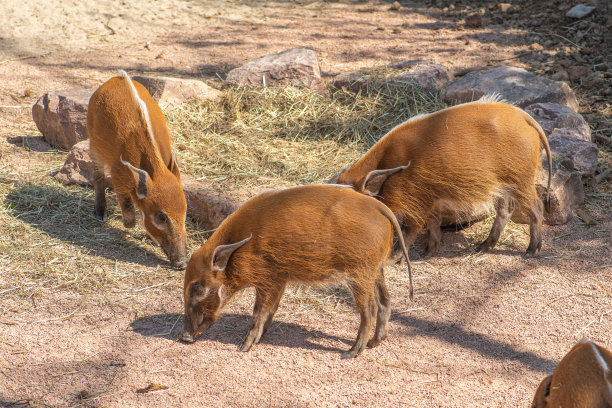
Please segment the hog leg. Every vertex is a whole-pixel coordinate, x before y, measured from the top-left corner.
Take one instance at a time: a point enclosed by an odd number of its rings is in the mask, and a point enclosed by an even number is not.
[[[272,322],[274,316],[278,308],[281,298],[284,293],[285,288],[287,284],[283,284],[276,299],[274,304],[273,304],[263,328],[262,336],[266,333],[270,326]]]
[[[104,168],[96,162],[94,160],[94,181],[93,179],[95,200],[94,205],[94,214],[97,220],[103,221],[105,217],[106,207],[106,196],[105,192],[106,188],[106,183],[104,171]]]
[[[438,212],[434,212],[427,220],[426,228],[428,232],[428,241],[426,246],[425,255],[427,256],[431,256],[438,250],[442,238],[441,223],[441,214]]]
[[[133,228],[136,223],[136,219],[135,208],[132,200],[129,194],[122,194],[117,191],[117,198],[121,208],[123,225],[127,228]]]
[[[495,202],[496,216],[490,233],[486,240],[475,249],[480,252],[485,252],[493,248],[499,240],[500,236],[512,214],[512,210],[510,207],[510,197],[506,193],[497,198]]]
[[[360,354],[365,348],[367,344],[369,335],[372,329],[373,325],[374,316],[376,312],[376,308],[375,295],[372,286],[369,286],[367,290],[354,283],[349,285],[351,289],[356,306],[360,314],[361,320],[356,340],[352,348],[341,355],[343,359],[349,358],[353,358]]]
[[[367,347],[371,348],[376,346],[387,337],[387,325],[391,314],[390,301],[388,290],[387,290],[384,278],[384,273],[382,265],[379,270],[379,274],[376,281],[376,300],[378,308],[376,324],[374,337],[368,342]]]
[[[402,233],[406,247],[409,250],[412,244],[413,244],[420,229],[417,224],[405,224],[401,222],[399,216],[398,221],[401,227]],[[393,252],[390,258],[391,263],[399,263],[403,257],[403,253],[401,247],[397,241],[393,248]]]
[[[265,326],[269,319],[271,323],[273,312],[277,311],[274,306],[278,307],[281,298],[284,291],[285,284],[284,283],[278,288],[266,288],[265,290],[257,288],[251,327],[244,341],[240,347],[240,350],[245,352],[250,350],[251,346],[259,341],[265,329]]]
[[[534,256],[541,249],[542,243],[542,235],[541,231],[542,227],[543,211],[543,205],[536,192],[535,187],[533,187],[531,193],[530,202],[531,206],[528,209],[528,213],[530,220],[530,241],[526,252],[524,256],[526,258]]]

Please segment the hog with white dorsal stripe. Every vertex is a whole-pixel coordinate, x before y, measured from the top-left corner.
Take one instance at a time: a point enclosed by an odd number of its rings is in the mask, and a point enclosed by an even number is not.
[[[536,391],[531,408],[612,408],[612,352],[586,339],[583,339],[578,343],[560,361],[553,374],[544,378]]]
[[[106,208],[105,183],[104,173],[106,168],[110,172],[113,187],[121,209],[124,226],[129,229],[136,224],[136,210],[149,236],[160,245],[174,266],[184,269],[187,259],[185,219],[186,203],[180,173],[163,113],[146,89],[140,83],[131,80],[127,73],[121,69],[121,76],[112,78],[97,89],[90,99],[87,115],[87,129],[90,140],[91,155],[94,162],[95,217],[104,220]]]
[[[355,190],[378,198],[394,212],[402,225],[406,244],[410,246],[421,229],[426,225],[429,235],[426,253],[430,255],[438,248],[441,237],[440,227],[443,213],[469,214],[493,201],[497,215],[488,238],[478,246],[483,252],[494,247],[515,208],[525,213],[530,219],[530,240],[525,256],[533,256],[541,247],[542,203],[536,192],[535,179],[540,163],[540,151],[543,146],[548,157],[548,189],[545,204],[548,211],[551,173],[550,149],[545,135],[539,124],[520,108],[496,101],[494,97],[485,97],[478,101],[454,106],[426,115],[419,115],[397,126],[385,135],[356,162],[329,181],[353,186]]]

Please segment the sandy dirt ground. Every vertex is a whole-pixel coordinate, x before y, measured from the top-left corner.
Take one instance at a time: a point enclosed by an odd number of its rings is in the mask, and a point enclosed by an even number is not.
[[[35,297],[21,293],[28,284],[15,285],[12,274],[19,265],[0,252],[0,406],[13,407],[210,407],[338,407],[367,406],[447,407],[527,407],[539,382],[582,335],[612,349],[612,280],[611,245],[612,220],[604,202],[610,200],[609,190],[589,189],[586,207],[599,222],[588,228],[578,217],[565,226],[544,226],[544,245],[539,258],[523,260],[529,229],[519,225],[503,235],[497,249],[488,254],[474,254],[470,246],[487,235],[487,224],[480,223],[460,232],[445,232],[440,253],[431,259],[421,259],[422,241],[413,248],[416,293],[413,303],[408,299],[406,267],[392,265],[385,270],[394,306],[387,340],[353,360],[340,360],[340,351],[350,348],[360,322],[347,290],[291,287],[285,295],[270,331],[248,354],[236,350],[248,328],[253,298],[251,290],[236,296],[218,322],[195,345],[176,342],[182,321],[182,271],[167,270],[158,285],[112,287],[103,291],[40,285]],[[516,59],[539,49],[533,36],[503,23],[475,30],[457,27],[458,15],[416,4],[392,11],[387,2],[116,1],[60,1],[6,0],[0,6],[0,164],[28,178],[41,162],[57,163],[66,153],[47,148],[31,118],[31,106],[43,93],[63,87],[95,87],[123,68],[130,72],[212,79],[260,55],[301,45],[317,49],[324,76],[409,59],[430,59],[456,70],[503,63],[537,70],[542,59]],[[119,253],[112,262],[116,270],[139,275],[166,268],[158,255],[132,259]],[[109,265],[109,258],[71,239],[54,249]],[[23,229],[41,235],[41,246],[54,231],[32,228]],[[40,148],[26,148],[17,138],[25,138]],[[32,286],[44,281],[44,276],[34,276]],[[151,383],[164,389],[146,392]]]

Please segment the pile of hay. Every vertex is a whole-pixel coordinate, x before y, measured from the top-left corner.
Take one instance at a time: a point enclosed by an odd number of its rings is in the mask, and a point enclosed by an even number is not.
[[[167,120],[178,151],[182,171],[197,179],[206,180],[220,190],[258,185],[278,185],[316,183],[325,181],[362,155],[368,148],[393,127],[415,115],[439,110],[442,106],[438,96],[425,94],[414,83],[385,83],[374,92],[364,94],[338,90],[322,95],[308,89],[292,87],[255,89],[239,87],[226,89],[221,98],[215,101],[194,101],[167,113]]]

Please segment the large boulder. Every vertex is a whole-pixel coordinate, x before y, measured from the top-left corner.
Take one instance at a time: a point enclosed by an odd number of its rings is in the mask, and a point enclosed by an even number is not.
[[[356,92],[360,91],[367,92],[373,88],[379,87],[383,83],[398,83],[410,81],[415,83],[425,91],[431,93],[436,93],[454,81],[454,77],[450,71],[442,65],[432,61],[416,60],[403,61],[405,62],[396,63],[377,69],[363,70],[339,74],[330,83],[331,86],[338,89],[342,88]]]
[[[557,225],[564,224],[573,218],[574,211],[584,200],[584,190],[581,175],[573,167],[572,161],[565,157],[553,153],[552,167],[553,171],[552,175],[550,196],[551,200],[551,208],[549,212],[544,211],[544,223],[550,225]],[[542,154],[542,166],[536,178],[536,189],[540,198],[544,201],[546,195],[548,176],[548,168],[546,156]],[[529,223],[528,217],[522,211],[518,210],[512,214],[512,221],[520,223]]]
[[[89,138],[72,146],[68,154],[63,166],[56,175],[56,177],[62,184],[67,185],[76,184],[85,186],[89,186],[93,185],[94,175],[94,167],[92,159],[90,155],[90,145]],[[106,174],[106,178],[107,186],[112,186],[110,174]]]
[[[42,96],[34,105],[32,109],[32,113],[33,119],[45,140],[54,146],[67,150],[80,141],[87,139],[86,118],[89,100],[95,89],[63,89],[50,92]]]
[[[148,91],[156,102],[163,108],[173,105],[179,105],[192,98],[207,99],[214,99],[221,96],[222,92],[209,86],[202,81],[193,79],[187,79],[167,77],[133,76],[132,79],[142,84]]]
[[[214,191],[206,186],[205,184],[184,178],[183,182],[183,186],[187,203],[187,215],[205,229],[210,230],[217,228],[224,219],[239,208],[241,203],[226,196]]]
[[[582,139],[582,133],[574,129],[562,128],[553,130],[549,137],[549,144],[551,151],[558,154],[566,157],[572,160],[574,169],[579,172],[582,176],[591,176],[595,173],[598,163],[598,148],[596,144]]]
[[[61,170],[56,174],[56,178],[60,180],[65,185],[76,184],[85,186],[93,184],[93,178],[94,168],[90,153],[90,147],[89,140],[87,139],[76,144],[72,147]]]
[[[566,106],[555,103],[536,103],[526,107],[525,111],[529,113],[540,125],[548,137],[556,128],[560,129],[564,128],[573,129],[579,134],[581,139],[591,142],[591,133],[590,128],[583,116]]]
[[[229,72],[225,81],[225,85],[239,85],[251,87],[276,86],[283,86],[290,85],[310,88],[320,93],[326,93],[326,86],[321,77],[318,55],[314,50],[304,47],[298,47],[277,53],[265,55]]]
[[[520,107],[524,108],[532,104],[550,102],[565,105],[574,110],[578,110],[578,103],[575,95],[567,84],[539,77],[520,68],[505,66],[501,66],[488,70],[471,72],[447,87],[442,94],[443,100],[448,103],[462,103],[476,100],[484,95],[499,94],[503,99]]]

